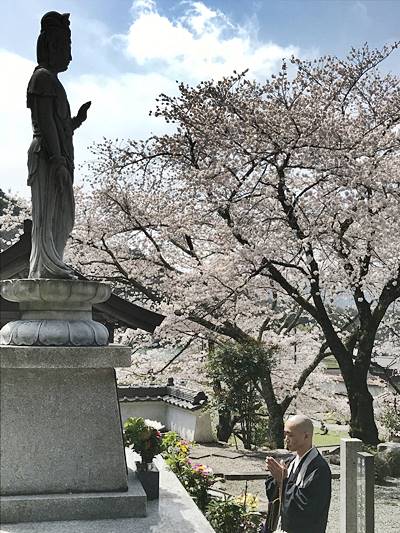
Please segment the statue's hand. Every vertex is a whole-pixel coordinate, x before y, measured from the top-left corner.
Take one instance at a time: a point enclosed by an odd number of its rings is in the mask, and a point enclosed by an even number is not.
[[[76,117],[80,124],[84,122],[87,118],[87,112],[89,108],[91,105],[91,101],[88,101],[82,105],[78,111],[77,115]]]

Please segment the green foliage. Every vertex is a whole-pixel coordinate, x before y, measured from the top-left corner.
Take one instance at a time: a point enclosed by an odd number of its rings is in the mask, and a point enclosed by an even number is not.
[[[210,500],[208,492],[209,487],[214,483],[214,477],[211,469],[201,464],[192,462],[189,458],[190,449],[192,444],[185,440],[180,439],[175,432],[170,432],[163,438],[163,447],[164,449],[163,456],[169,467],[175,474],[196,503],[202,512],[204,513]]]
[[[381,417],[381,422],[382,424],[389,434],[389,437],[398,436],[400,437],[400,408],[396,403],[397,398],[395,398],[394,402],[390,404],[385,408]]]
[[[231,498],[227,498],[223,500],[212,500],[209,504],[207,508],[206,516],[215,531],[219,533],[230,533],[235,532],[240,533],[244,532],[249,533],[255,533],[259,531],[262,518],[260,514],[248,510],[245,504],[240,503],[237,499]]]
[[[396,477],[400,477],[400,454],[398,450],[391,450],[385,453],[385,454],[390,473],[391,476]]]
[[[176,432],[170,431],[164,434],[162,438],[162,451],[164,452],[168,452],[168,450],[176,446],[179,441],[181,440],[179,436]]]
[[[253,340],[241,343],[233,341],[229,341],[211,351],[210,351],[207,365],[207,369],[212,372],[213,376],[222,381],[228,377],[235,383],[241,384],[250,381],[257,382],[260,377],[260,372],[264,373],[271,370],[275,365],[275,360],[277,347],[266,347],[264,343]]]
[[[375,482],[378,484],[384,484],[386,477],[390,475],[390,468],[388,463],[387,458],[385,453],[376,453],[374,458],[375,476]]]
[[[160,432],[154,428],[146,424],[143,418],[137,417],[129,417],[124,424],[124,440],[125,446],[130,447],[137,453],[141,455],[142,461],[144,463],[151,463],[154,457],[162,451],[162,437]]]
[[[269,421],[269,417],[268,417],[263,409],[258,410],[262,414],[255,413],[252,429],[253,429],[253,433],[251,441],[254,446],[259,447],[264,445],[270,442],[271,436]]]
[[[241,343],[230,341],[209,352],[206,367],[208,378],[214,383],[218,383],[218,387],[214,387],[214,395],[213,404],[218,410],[232,413],[234,426],[235,422],[241,429],[234,432],[242,441],[246,449],[250,449],[252,445],[264,444],[268,436],[268,417],[260,416],[264,403],[260,393],[260,381],[274,367],[277,347],[266,347],[263,343],[255,341]]]

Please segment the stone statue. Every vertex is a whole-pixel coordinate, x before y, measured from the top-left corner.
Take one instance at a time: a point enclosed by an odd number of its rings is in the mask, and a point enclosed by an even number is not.
[[[91,102],[87,102],[81,106],[76,117],[72,118],[65,90],[58,78],[58,73],[66,71],[71,60],[71,39],[69,14],[61,14],[53,11],[45,14],[41,20],[41,31],[37,41],[37,65],[27,87],[27,106],[31,111],[33,139],[28,152],[28,183],[31,187],[32,203],[32,245],[29,278],[51,278],[62,279],[74,277],[72,271],[63,261],[63,254],[67,239],[73,228],[75,208],[73,190],[74,156],[72,139],[74,130],[80,126],[86,119]]]

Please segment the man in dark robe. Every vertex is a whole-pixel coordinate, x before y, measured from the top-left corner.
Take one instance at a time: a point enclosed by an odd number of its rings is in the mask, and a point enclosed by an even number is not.
[[[277,461],[271,457],[266,458],[266,465],[271,475],[266,479],[266,492],[269,500],[272,501],[279,496],[279,488],[282,487],[281,516],[281,529],[288,533],[325,533],[327,524],[331,495],[331,473],[329,465],[312,444],[313,430],[313,425],[310,419],[301,415],[297,415],[288,419],[285,425],[285,443],[287,449],[296,453],[286,464]]]

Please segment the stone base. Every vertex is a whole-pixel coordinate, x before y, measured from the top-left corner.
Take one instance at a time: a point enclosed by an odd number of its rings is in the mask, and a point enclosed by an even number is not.
[[[87,348],[0,347],[5,356],[0,358],[2,364],[0,386],[1,413],[0,444],[0,487],[2,496],[22,497],[55,494],[55,498],[69,498],[68,493],[122,492],[127,490],[127,476],[114,368],[94,368],[95,364],[107,365],[107,355],[110,361],[129,359],[130,349],[109,347],[93,348],[86,354]],[[67,361],[75,360],[75,368],[60,368],[59,364],[63,353],[68,351]],[[54,367],[46,368],[53,355]],[[13,362],[13,353],[16,368],[10,368]],[[99,359],[96,363],[95,350]]]
[[[108,329],[102,324],[92,320],[92,305],[106,301],[111,293],[110,287],[103,283],[80,280],[48,279],[12,279],[0,281],[0,288],[1,296],[7,300],[18,303],[21,313],[21,319],[5,324],[0,331],[0,345],[31,346],[104,346],[108,344]]]
[[[45,494],[39,495],[1,496],[0,501],[0,514],[2,523],[42,522],[51,521],[86,520],[111,519],[135,517],[145,517],[147,513],[146,495],[139,481],[135,478],[135,474],[131,470],[128,479],[128,492],[114,492],[75,494]]]

